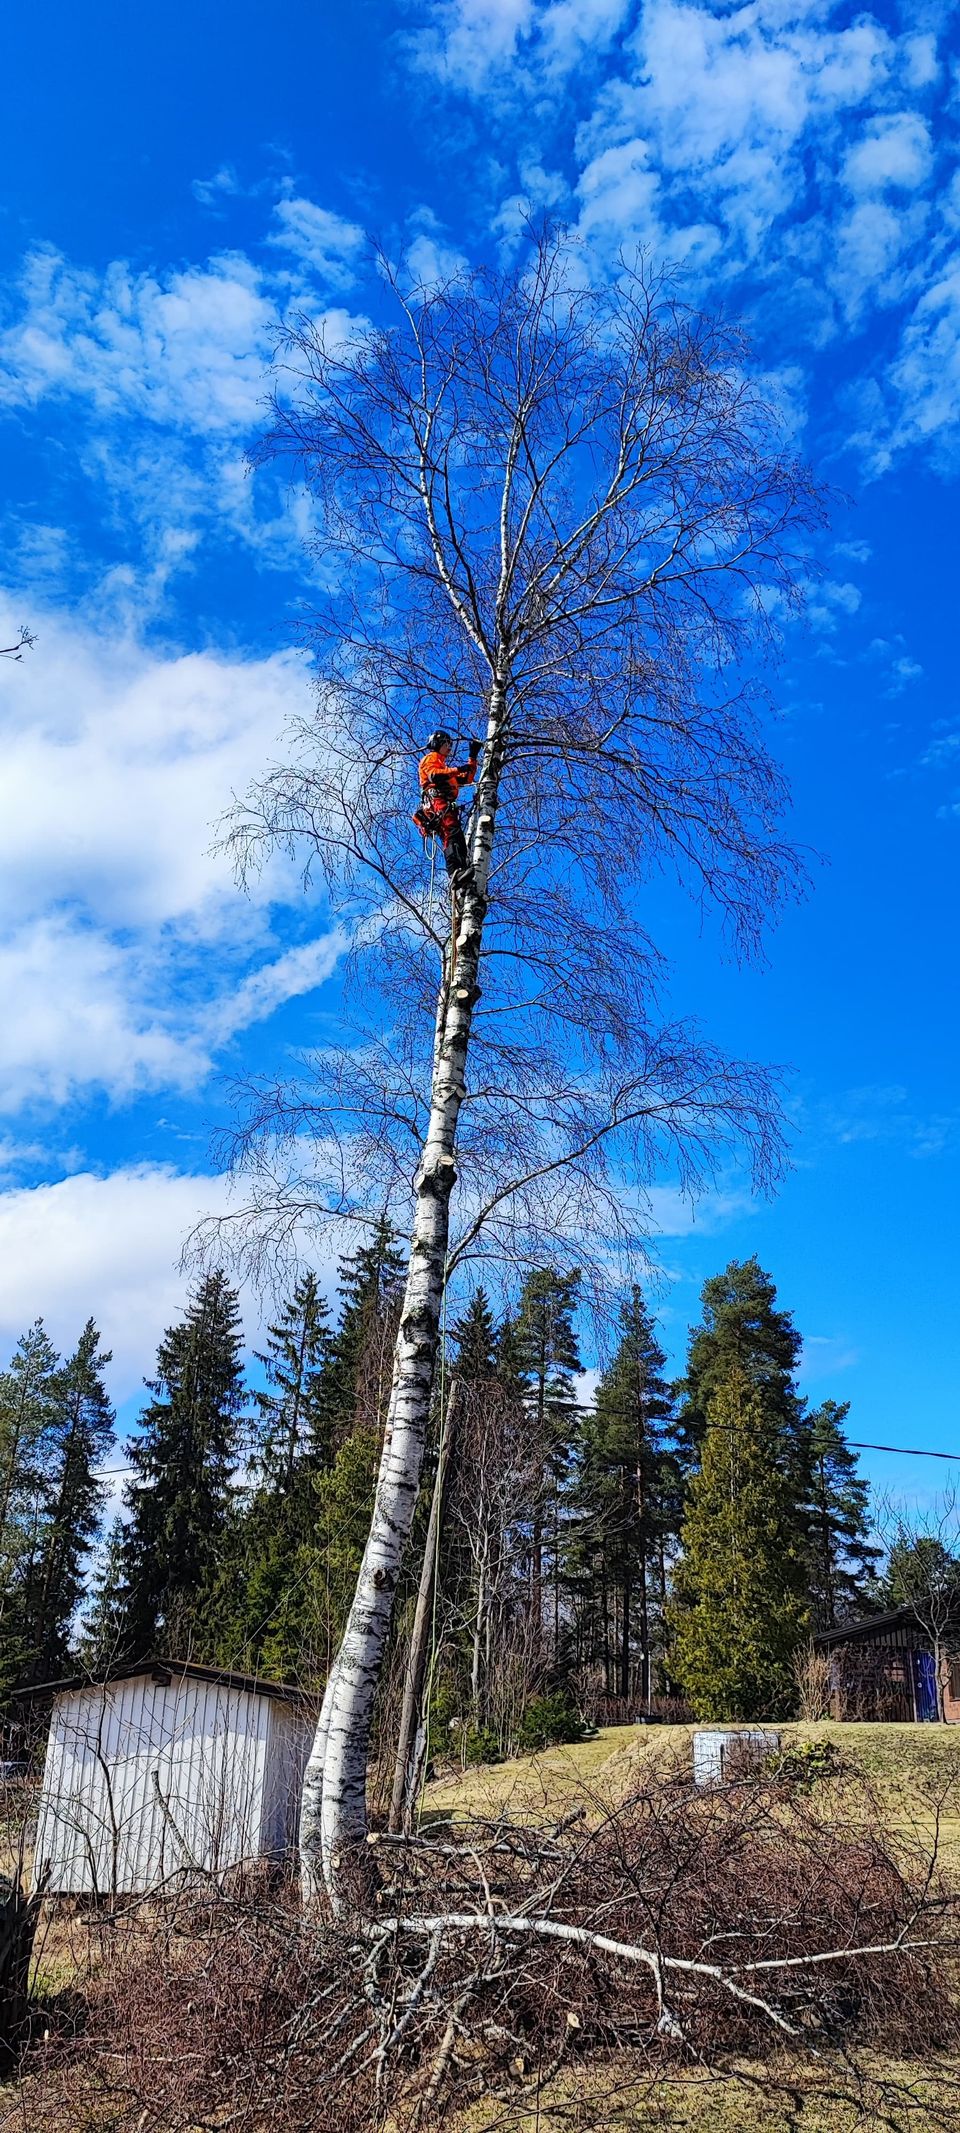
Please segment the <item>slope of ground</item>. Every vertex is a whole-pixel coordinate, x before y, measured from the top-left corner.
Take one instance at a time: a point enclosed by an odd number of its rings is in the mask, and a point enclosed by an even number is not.
[[[442,1774],[425,1789],[424,1817],[502,1814],[534,1819],[541,1814],[559,1815],[585,1800],[612,1805],[642,1783],[644,1771],[656,1766],[690,1767],[693,1725],[603,1728],[584,1742],[461,1773]],[[888,1806],[891,1829],[921,1833],[932,1828],[936,1796],[949,1788],[950,1795],[939,1820],[942,1844],[960,1862],[960,1728],[934,1725],[800,1722],[777,1725],[783,1747],[810,1742],[829,1742],[845,1766],[862,1772],[876,1784]]]
[[[960,2128],[960,2063],[949,2058],[939,2065],[856,2055],[830,2067],[792,2060],[719,2072],[690,2070],[646,2076],[621,2053],[601,2067],[568,2068],[535,2099],[480,2107],[456,2122],[462,2133],[569,2133],[655,2133],[798,2133],[801,2125],[816,2133],[888,2133],[891,2128]],[[607,1728],[583,1743],[443,1778],[427,1786],[424,1819],[478,1814],[534,1821],[564,1814],[583,1804],[601,1813],[638,1787],[655,1767],[691,1767],[693,1726]],[[960,1728],[891,1724],[784,1723],[778,1727],[782,1746],[828,1741],[847,1770],[862,1772],[874,1787],[892,1835],[927,1848],[935,1832],[943,1864],[960,1874]]]

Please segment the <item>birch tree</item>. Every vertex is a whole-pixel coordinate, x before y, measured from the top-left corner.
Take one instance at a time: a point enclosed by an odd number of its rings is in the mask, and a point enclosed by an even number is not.
[[[346,1633],[330,1678],[305,1785],[301,1840],[308,1889],[322,1881],[340,1905],[365,1831],[365,1776],[372,1707],[420,1476],[447,1282],[469,1260],[544,1266],[574,1237],[584,1273],[640,1246],[647,1185],[668,1170],[694,1190],[724,1146],[746,1151],[762,1184],[779,1160],[774,1098],[764,1071],[726,1058],[688,1023],[664,1021],[657,1000],[664,964],[641,920],[638,890],[673,867],[748,952],[799,872],[780,829],[784,790],[761,733],[778,617],[796,598],[817,495],[748,373],[745,349],[733,328],[687,309],[665,282],[638,269],[598,291],[563,236],[543,235],[515,268],[412,289],[384,266],[381,319],[334,344],[308,319],[291,333],[268,453],[292,454],[317,516],[316,711],[293,730],[289,752],[236,812],[231,835],[241,874],[286,847],[323,880],[350,953],[345,1041],[311,1055],[290,1083],[254,1089],[233,1150],[245,1187],[234,1221],[249,1264],[287,1250],[306,1230],[387,1212],[410,1236],[410,1255],[374,1515]],[[484,737],[468,837],[471,878],[453,905],[429,887],[422,843],[410,824],[417,759],[433,726]]]

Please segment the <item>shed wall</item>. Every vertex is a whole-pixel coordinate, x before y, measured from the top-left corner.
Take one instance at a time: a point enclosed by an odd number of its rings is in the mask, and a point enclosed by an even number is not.
[[[264,1853],[277,1857],[294,1850],[297,1840],[303,1777],[312,1742],[314,1726],[307,1714],[295,1705],[275,1700],[270,1707],[270,1723],[261,1846]]]
[[[138,1892],[190,1871],[218,1872],[264,1849],[268,1775],[268,1749],[274,1705],[269,1698],[187,1678],[160,1685],[145,1674],[121,1682],[64,1693],[54,1700],[47,1750],[35,1860],[38,1874],[49,1861],[51,1893]]]

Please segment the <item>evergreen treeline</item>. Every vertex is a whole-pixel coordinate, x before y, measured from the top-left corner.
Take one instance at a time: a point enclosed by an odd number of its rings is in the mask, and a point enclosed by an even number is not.
[[[470,1753],[528,1738],[575,1704],[610,1713],[679,1698],[699,1716],[747,1717],[792,1707],[795,1654],[811,1633],[869,1605],[877,1587],[866,1491],[844,1433],[847,1409],[832,1401],[812,1410],[796,1390],[801,1340],[769,1277],[752,1258],[707,1281],[682,1380],[671,1384],[650,1307],[638,1286],[623,1301],[611,1355],[590,1399],[585,1399],[577,1330],[579,1272],[532,1271],[501,1318],[480,1287],[450,1329],[439,1396],[451,1442],[438,1560],[430,1675],[433,1726],[458,1731]],[[104,1538],[102,1468],[114,1433],[97,1328],[88,1324],[71,1359],[57,1358],[39,1321],[23,1338],[0,1382],[0,1689],[51,1678],[79,1660],[94,1671],[160,1651],[315,1686],[323,1681],[345,1619],[368,1526],[389,1388],[404,1265],[386,1222],[343,1264],[333,1316],[309,1271],[295,1282],[264,1336],[259,1390],[245,1386],[237,1297],[221,1271],[205,1276],[160,1345],[145,1407],[129,1444],[122,1512]],[[401,1667],[412,1593],[399,1595],[395,1675]],[[87,1593],[92,1546],[99,1538],[98,1566]]]

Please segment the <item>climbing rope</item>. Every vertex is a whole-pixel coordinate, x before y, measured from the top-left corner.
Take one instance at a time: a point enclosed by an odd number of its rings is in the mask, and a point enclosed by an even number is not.
[[[430,867],[427,920],[428,930],[432,931],[433,923],[434,899],[434,889],[436,858],[436,839],[433,838],[430,845]]]
[[[450,974],[449,983],[452,988],[456,973],[458,914],[458,908],[456,891],[451,880],[451,921],[450,944]]]

